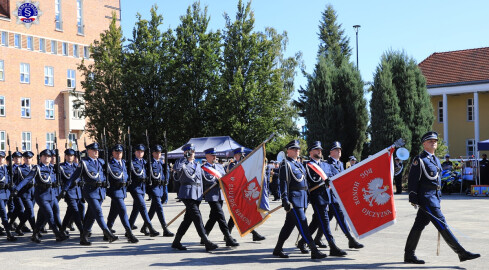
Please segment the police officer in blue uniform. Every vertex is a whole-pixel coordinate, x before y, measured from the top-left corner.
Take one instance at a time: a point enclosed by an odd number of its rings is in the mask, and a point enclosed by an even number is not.
[[[125,235],[130,243],[137,243],[139,240],[133,235],[130,224],[125,203],[124,200],[127,196],[128,174],[126,165],[126,161],[122,159],[124,149],[121,144],[116,144],[112,149],[112,156],[109,161],[107,167],[110,186],[107,191],[108,196],[111,197],[111,204],[109,214],[107,220],[107,225],[112,233],[116,232],[112,228],[116,217],[119,216],[124,228],[125,228],[126,234]]]
[[[326,183],[329,179],[327,178],[323,180],[321,177],[313,168],[315,168],[326,175],[331,175],[331,170],[329,164],[321,160],[322,156],[322,151],[323,149],[320,141],[315,141],[310,145],[308,149],[310,160],[305,162],[304,165],[306,172],[306,178],[310,192],[309,197],[310,203],[313,208],[314,213],[309,229],[312,236],[318,227],[322,231],[326,238],[330,247],[330,256],[339,256],[341,257],[347,255],[345,251],[339,248],[336,244],[331,232],[328,213],[329,198]],[[308,253],[304,237],[298,242],[298,246],[302,253]]]
[[[341,229],[349,241],[349,248],[353,248],[358,249],[365,247],[356,240],[351,233],[343,213],[334,195],[329,186],[329,182],[327,182],[328,187],[329,205],[329,209],[328,214],[331,221],[335,217]],[[338,174],[344,170],[343,164],[340,160],[342,150],[341,143],[335,140],[331,146],[330,150],[330,154],[328,158],[327,162],[330,166],[330,170],[328,172],[328,177],[330,178],[335,175]],[[319,230],[315,238],[316,243],[321,247],[323,246],[326,247],[320,240],[322,236],[322,232],[323,231]],[[312,224],[318,225],[318,222]]]
[[[130,192],[133,199],[133,208],[129,220],[132,228],[139,213],[142,217],[144,222],[144,226],[140,231],[146,235],[145,228],[148,228],[150,237],[154,237],[159,235],[159,232],[154,229],[153,227],[147,211],[146,206],[144,199],[144,194],[145,196],[147,185],[145,184],[150,184],[151,180],[147,171],[147,161],[143,158],[146,148],[143,144],[139,144],[134,148],[135,152],[135,156],[129,166],[128,170],[131,174],[132,183],[130,183],[128,189]]]
[[[217,154],[214,147],[204,150],[207,162],[202,166],[203,172],[204,191],[205,189],[204,199],[209,205],[211,209],[208,220],[205,225],[205,229],[206,235],[209,235],[215,224],[217,222],[226,242],[226,246],[236,247],[240,245],[230,235],[222,208],[224,197],[219,185],[218,178],[224,176],[225,172],[223,166],[220,164],[215,162]]]
[[[163,237],[173,237],[174,235],[167,227],[163,207],[163,201],[168,198],[168,188],[167,188],[169,176],[169,168],[163,163],[161,159],[161,154],[164,148],[160,145],[156,145],[152,150],[151,164],[152,168],[151,182],[150,180],[151,185],[147,187],[147,192],[151,199],[151,205],[148,214],[151,221],[154,216],[155,212],[163,229]],[[165,175],[164,165],[166,169],[167,174]],[[144,231],[147,228],[143,228]]]
[[[10,197],[10,189],[12,185],[12,181],[9,176],[8,167],[6,164],[6,155],[4,151],[0,151],[0,217],[6,233],[8,241],[15,241],[16,239],[11,232],[11,227],[8,221],[7,211],[7,207],[6,205]],[[15,192],[14,195],[15,198]]]
[[[187,248],[181,244],[181,240],[191,224],[193,223],[202,241],[205,245],[206,251],[214,250],[219,247],[210,241],[207,237],[202,219],[201,213],[199,207],[203,198],[203,190],[202,169],[200,165],[195,162],[195,148],[193,144],[187,144],[182,147],[185,156],[177,161],[174,166],[175,180],[180,183],[178,194],[178,198],[185,204],[186,210],[183,220],[178,229],[171,247],[178,250],[186,250]]]
[[[289,256],[283,252],[283,245],[288,238],[296,226],[308,245],[311,251],[311,259],[318,259],[325,258],[327,255],[319,251],[310,234],[307,223],[307,219],[305,215],[305,210],[308,203],[308,187],[306,177],[306,172],[304,166],[297,160],[300,153],[300,142],[297,140],[293,140],[286,145],[287,153],[287,158],[283,160],[280,166],[279,175],[280,183],[282,194],[282,205],[287,213],[285,222],[280,232],[278,240],[272,255],[282,258],[288,258]]]
[[[245,148],[244,147],[240,147],[238,148],[237,148],[233,151],[234,155],[234,161],[228,164],[227,168],[226,169],[226,173],[228,172],[238,164],[244,157],[245,152]],[[266,238],[254,230],[251,231],[253,241],[261,241],[266,239]],[[228,227],[230,234],[235,225],[234,220],[230,217],[228,221]],[[236,241],[233,237],[232,240]]]
[[[20,229],[25,227],[25,223],[28,221],[30,225],[34,230],[35,226],[35,217],[34,206],[35,202],[34,197],[34,179],[28,183],[24,187],[19,190],[17,198],[21,200],[24,208],[24,212],[22,216],[19,217],[20,221],[19,225],[16,230],[16,232],[19,236],[23,236],[23,231]],[[17,185],[31,172],[33,166],[33,161],[34,153],[30,151],[26,151],[22,154],[24,163],[13,170],[15,171],[14,178],[14,184]]]
[[[405,247],[404,263],[424,264],[424,261],[419,259],[415,256],[415,250],[423,230],[431,221],[449,246],[459,257],[460,261],[464,261],[474,259],[480,257],[480,254],[476,254],[466,251],[451,232],[441,211],[440,203],[441,197],[441,179],[440,175],[441,171],[441,165],[439,160],[435,155],[435,151],[438,145],[438,134],[432,131],[422,135],[422,142],[424,150],[421,154],[413,159],[412,165],[409,174],[408,182],[409,202],[416,207],[419,207],[415,221],[407,239]]]
[[[33,242],[40,243],[39,232],[40,228],[43,227],[45,220],[49,224],[56,236],[56,241],[63,241],[69,238],[69,237],[60,231],[60,229],[55,220],[59,218],[59,212],[54,212],[53,208],[56,200],[57,203],[56,193],[57,194],[53,188],[56,180],[54,170],[50,163],[52,157],[52,153],[49,149],[45,149],[40,154],[40,159],[41,163],[36,166],[33,166],[30,172],[14,189],[14,194],[18,195],[18,192],[32,181],[34,181],[35,190],[34,191],[34,197],[43,218],[37,220],[31,239]],[[58,217],[54,217],[57,213]]]
[[[88,236],[95,221],[96,220],[99,226],[103,231],[104,236],[111,242],[118,240],[118,237],[114,235],[108,228],[103,215],[102,207],[101,207],[106,194],[107,181],[106,181],[103,168],[104,166],[104,160],[98,158],[100,148],[98,143],[94,142],[86,147],[87,149],[87,156],[81,159],[79,165],[68,181],[63,184],[62,191],[59,198],[64,198],[72,185],[73,182],[80,178],[82,182],[82,197],[86,200],[88,207],[83,224],[83,233],[81,234],[80,245],[91,245]]]
[[[85,207],[82,201],[81,179],[79,178],[72,181],[64,199],[67,204],[67,208],[66,213],[62,222],[62,231],[66,231],[66,229],[71,221],[73,221],[81,234],[83,231],[83,226],[82,221],[84,218]],[[64,151],[65,157],[65,161],[60,164],[61,185],[64,185],[71,177],[75,171],[78,166],[78,164],[74,162],[75,156],[75,151],[72,149],[67,149]]]
[[[24,214],[24,207],[21,198],[17,197],[11,197],[8,202],[9,208],[8,206],[9,211],[8,216],[10,225],[12,229],[16,226],[16,233],[20,236],[24,235],[23,232],[24,225],[20,227],[16,224],[15,225],[15,221],[18,217],[20,221]],[[12,171],[10,175],[13,177],[12,182],[17,185],[18,182],[18,169],[21,164],[22,158],[22,153],[16,150],[11,156],[12,167]],[[28,229],[27,227],[24,228]]]

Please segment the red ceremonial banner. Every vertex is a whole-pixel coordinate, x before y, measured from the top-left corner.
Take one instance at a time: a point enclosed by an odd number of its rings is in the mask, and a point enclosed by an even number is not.
[[[220,185],[225,197],[229,211],[241,236],[245,235],[265,221],[269,216],[267,212],[260,209],[262,202],[262,197],[264,190],[265,150],[264,143],[258,147],[230,171],[219,180]]]
[[[352,230],[359,238],[363,238],[389,226],[396,222],[396,213],[393,192],[393,178],[394,172],[392,155],[395,149],[394,147],[389,147],[335,176],[331,178],[331,187],[339,203],[344,211],[345,216],[352,228]]]

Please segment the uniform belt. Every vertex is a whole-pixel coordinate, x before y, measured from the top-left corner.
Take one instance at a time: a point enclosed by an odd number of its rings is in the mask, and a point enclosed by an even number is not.
[[[116,186],[119,188],[126,187],[127,186],[127,182],[119,182],[119,184],[118,182]]]
[[[96,181],[98,182],[87,182],[84,184],[94,187],[107,187],[107,186],[105,182]]]
[[[308,188],[306,187],[290,187],[289,190],[292,191],[297,191],[308,190]]]
[[[53,185],[53,183],[49,182],[51,183],[36,183],[35,185],[36,187],[40,187],[46,189],[51,188]]]
[[[190,182],[191,183],[186,183],[185,185],[200,186],[202,185],[200,183]]]
[[[437,185],[431,185],[426,184],[422,185],[422,188],[430,190],[441,190],[441,186]]]

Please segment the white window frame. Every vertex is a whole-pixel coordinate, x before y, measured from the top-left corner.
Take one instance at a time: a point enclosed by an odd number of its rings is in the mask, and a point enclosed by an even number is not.
[[[20,82],[23,83],[29,84],[30,82],[30,64],[28,63],[20,63]]]
[[[84,118],[83,116],[83,112],[84,108],[83,105],[77,108],[73,108],[72,113],[73,111],[72,119],[75,120],[80,120]]]
[[[76,10],[77,18],[77,33],[80,35],[84,35],[83,15],[83,1],[81,0],[77,0],[77,12]]]
[[[437,116],[438,123],[443,123],[443,101],[438,101],[438,108],[437,113],[438,111],[438,118]]]
[[[5,117],[6,115],[5,96],[4,98],[4,96],[0,96],[0,117]]]
[[[467,156],[472,157],[470,156],[475,155],[475,140],[473,139],[467,139],[466,142],[466,150]]]
[[[46,52],[46,43],[44,38],[39,38],[39,51],[42,52]]]
[[[2,38],[1,42],[2,46],[8,47],[9,46],[8,43],[9,45],[8,40],[8,32],[4,31],[2,31],[1,36],[1,40]]]
[[[62,18],[62,7],[61,0],[55,0],[55,29],[60,31],[63,29]]]
[[[69,52],[68,47],[68,43],[64,42],[62,44],[62,55],[64,56],[68,56]]]
[[[79,48],[78,44],[73,44],[73,57],[78,58],[79,56]]]
[[[21,117],[24,118],[31,118],[31,105],[30,98],[21,98]]]
[[[85,59],[88,59],[90,54],[89,50],[89,46],[84,46],[83,50],[84,54],[85,55],[83,55]]]
[[[474,121],[474,103],[473,98],[468,98],[467,101],[467,121],[472,122]]]
[[[57,54],[57,41],[55,40],[51,40],[51,53],[53,54]]]
[[[6,131],[0,131],[0,151],[6,151],[7,146],[6,145]]]
[[[69,133],[68,136],[68,142],[67,144],[69,148],[71,143],[71,148],[76,151],[78,150],[77,147],[76,143],[75,143],[77,136],[77,134],[75,133]]]
[[[34,40],[33,36],[27,36],[26,38],[26,42],[27,48],[28,50],[33,51],[34,49]]]
[[[45,119],[52,120],[56,119],[55,118],[55,105],[54,100],[46,100],[45,103]]]
[[[5,75],[4,60],[0,60],[0,81],[4,81],[5,79]]]
[[[54,149],[54,141],[55,133],[53,132],[49,132],[47,133],[46,134],[46,149]]]
[[[20,34],[14,34],[14,46],[15,48],[19,48],[20,49],[22,45],[22,39]]]
[[[49,86],[54,86],[54,67],[49,66],[45,66],[44,69],[44,85]]]
[[[21,135],[21,147],[22,151],[31,151],[32,145],[32,139],[31,141],[32,136],[31,132],[22,132]]]
[[[76,87],[76,71],[72,69],[68,69],[67,72],[67,87],[72,89]],[[71,76],[72,75],[74,76]]]

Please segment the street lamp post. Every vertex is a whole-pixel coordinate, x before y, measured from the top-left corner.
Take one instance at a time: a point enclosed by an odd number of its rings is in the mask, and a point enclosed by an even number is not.
[[[358,58],[358,31],[361,26],[359,25],[354,25],[353,28],[355,29],[356,35],[356,53],[357,70],[359,70],[358,61],[359,63]]]

